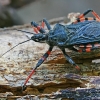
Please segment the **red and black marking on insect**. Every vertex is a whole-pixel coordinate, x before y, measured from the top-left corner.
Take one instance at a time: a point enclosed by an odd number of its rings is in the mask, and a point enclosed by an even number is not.
[[[75,45],[74,48],[79,52],[90,52],[95,49],[99,49],[100,47],[100,43],[96,43],[92,44],[85,44]]]
[[[45,42],[49,45],[49,49],[48,50],[41,58],[38,62],[35,67],[29,75],[26,80],[23,84],[23,90],[24,90],[26,85],[28,81],[34,73],[37,68],[43,63],[50,54],[54,46],[56,46],[60,48],[65,57],[69,62],[70,63],[80,72],[81,70],[79,66],[75,63],[65,51],[65,48],[68,48],[75,51],[80,52],[89,52],[93,50],[98,49],[100,48],[100,18],[96,12],[92,10],[87,10],[87,11],[80,15],[75,22],[74,22],[69,25],[62,25],[57,23],[54,27],[53,30],[50,25],[46,19],[43,19],[41,26],[40,26],[35,22],[31,22],[31,24],[35,32],[35,33],[28,32],[20,30],[15,29],[15,30],[27,33],[33,34],[33,35],[30,39],[20,43],[15,46],[3,54],[2,56],[20,44],[24,43],[28,41],[33,40],[33,41],[42,43]],[[91,17],[85,18],[85,17],[89,12],[93,12],[91,13],[96,17],[94,18],[89,18]],[[44,28],[44,24],[45,24],[48,30],[48,33]]]
[[[75,22],[73,22],[74,24],[80,22],[82,22],[86,20],[90,21],[95,20],[99,22],[100,22],[100,17],[99,16],[95,11],[91,10],[87,10],[86,12],[82,14],[77,18]],[[93,12],[92,13],[95,17],[96,18],[90,17],[85,18],[85,14],[86,16],[89,12]]]

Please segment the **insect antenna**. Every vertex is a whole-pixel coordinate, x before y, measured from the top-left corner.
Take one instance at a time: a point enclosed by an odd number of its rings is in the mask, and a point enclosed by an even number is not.
[[[10,49],[0,56],[1,57],[13,49],[19,45],[29,41],[32,39],[28,39],[28,40],[21,42]]]
[[[14,30],[23,32],[31,34],[36,34],[34,33],[30,32],[18,29],[14,29]]]
[[[23,30],[17,29],[16,28],[12,29],[4,28],[4,31],[10,30],[14,30],[27,33],[32,34],[36,34],[34,33]]]

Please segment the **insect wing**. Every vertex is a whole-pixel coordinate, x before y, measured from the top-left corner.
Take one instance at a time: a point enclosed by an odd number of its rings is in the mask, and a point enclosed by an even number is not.
[[[79,27],[73,26],[76,27],[76,29],[77,29],[74,33],[70,38],[69,41],[69,45],[79,44],[90,43],[100,41],[100,23],[95,21],[90,21],[92,22],[85,24],[87,25],[83,24],[83,26],[79,25],[81,26],[76,25]],[[77,23],[80,24],[82,23]],[[84,21],[83,23],[85,23]]]

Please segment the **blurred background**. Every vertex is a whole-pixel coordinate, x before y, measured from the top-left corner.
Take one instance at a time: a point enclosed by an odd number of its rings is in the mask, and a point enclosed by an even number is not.
[[[92,9],[95,10],[100,16],[100,0],[0,0],[0,27],[6,27],[16,25],[21,25],[27,23],[29,23],[34,20],[35,21],[37,22],[43,19],[43,18],[47,18],[48,20],[54,18],[60,17],[67,16],[68,13],[73,12],[78,12],[82,13],[88,9]]]

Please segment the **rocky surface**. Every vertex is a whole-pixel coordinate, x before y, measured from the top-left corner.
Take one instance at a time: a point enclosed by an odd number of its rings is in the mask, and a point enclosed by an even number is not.
[[[21,86],[29,74],[32,69],[33,68],[34,68],[37,62],[42,55],[48,50],[48,46],[47,44],[43,44],[37,43],[33,41],[28,42],[20,45],[15,48],[0,58],[0,98],[11,100],[16,100],[14,99],[21,100],[53,100],[51,99],[59,100],[67,100],[71,98],[72,99],[71,95],[72,91],[74,92],[76,97],[80,97],[77,95],[82,95],[75,90],[79,89],[83,91],[85,90],[83,89],[90,89],[95,88],[100,88],[99,84],[100,82],[99,73],[100,75],[100,69],[99,67],[100,63],[96,61],[92,61],[98,59],[100,56],[100,50],[93,51],[90,53],[82,53],[82,54],[71,51],[67,49],[66,50],[66,51],[74,60],[81,68],[83,73],[82,75],[75,74],[76,70],[67,62],[59,48],[55,47],[52,52],[48,59],[40,66],[32,77],[29,81],[27,85],[27,89],[26,90],[22,92],[22,88]],[[8,50],[17,44],[24,41],[28,39],[28,37],[23,33],[18,31],[12,30],[15,28],[28,31],[33,32],[33,30],[28,23],[27,25],[19,26],[12,27],[5,30],[6,29],[0,29],[0,55],[1,55]],[[93,95],[89,91],[89,96]],[[81,100],[83,99],[79,99],[73,98],[76,100]],[[99,94],[98,90],[97,90],[96,94]],[[62,24],[66,24],[63,21]],[[62,98],[68,98],[66,99],[60,99]],[[56,20],[56,22],[58,21],[60,20]],[[51,21],[51,23],[55,23],[53,22]],[[31,36],[33,35],[29,35],[27,36]],[[67,91],[69,92],[71,93],[67,93]],[[61,20],[62,22],[62,17]],[[67,90],[70,89],[72,90]]]

